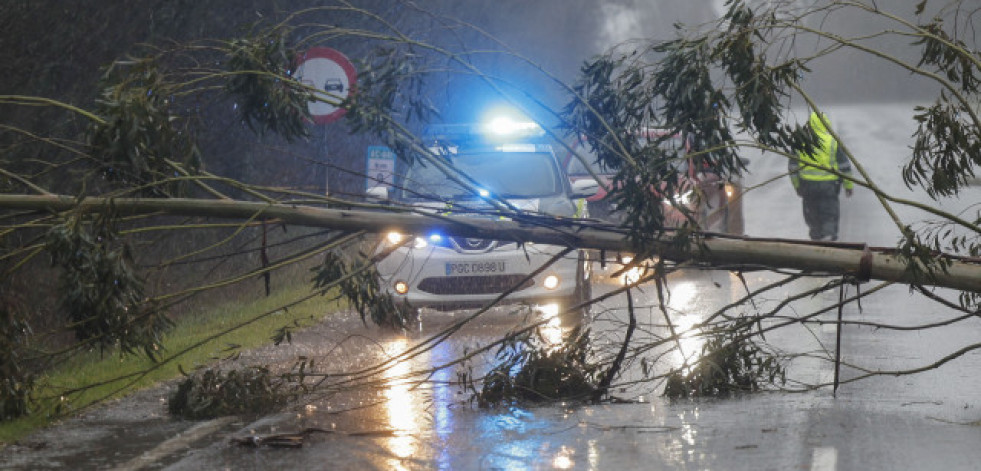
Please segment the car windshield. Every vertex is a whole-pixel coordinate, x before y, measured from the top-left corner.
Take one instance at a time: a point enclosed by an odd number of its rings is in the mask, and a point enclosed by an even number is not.
[[[543,152],[474,152],[468,153],[452,154],[445,157],[450,165],[477,182],[477,187],[499,197],[508,198],[536,198],[556,195],[563,191],[556,163],[551,153]],[[418,160],[416,165],[411,166],[405,174],[403,188],[403,199],[457,199],[472,198],[473,194],[451,180],[433,164]]]

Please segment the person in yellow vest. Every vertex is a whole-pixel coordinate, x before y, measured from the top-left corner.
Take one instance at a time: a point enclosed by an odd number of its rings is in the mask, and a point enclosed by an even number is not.
[[[843,185],[847,198],[853,195],[853,182],[846,176],[851,174],[851,165],[828,130],[830,122],[826,115],[811,112],[808,124],[819,139],[810,154],[799,150],[796,157],[789,160],[789,174],[793,185],[798,195],[802,198],[804,219],[809,229],[809,235],[812,240],[836,241],[838,237],[840,211],[839,194]],[[837,174],[827,170],[836,170]]]

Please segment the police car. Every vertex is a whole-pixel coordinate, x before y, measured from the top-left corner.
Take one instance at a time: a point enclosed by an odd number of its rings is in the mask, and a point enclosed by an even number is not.
[[[431,153],[430,157],[419,156],[399,174],[394,190],[385,197],[423,211],[480,218],[507,218],[508,212],[499,210],[502,204],[528,213],[567,218],[584,216],[585,199],[598,191],[598,181],[587,179],[571,183],[538,124],[502,118],[485,125],[448,125],[429,130],[426,137]],[[574,250],[537,274],[530,276],[565,248],[560,246],[463,237],[440,233],[412,234],[389,232],[385,236],[379,251],[394,251],[376,265],[386,288],[400,302],[405,301],[418,312],[419,308],[453,309],[483,307],[509,290],[505,303],[526,303],[537,306],[547,313],[562,312],[589,299],[591,290],[590,265],[587,250]]]

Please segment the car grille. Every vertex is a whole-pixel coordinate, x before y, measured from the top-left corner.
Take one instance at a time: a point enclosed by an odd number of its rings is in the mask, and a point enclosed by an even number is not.
[[[422,291],[432,294],[439,295],[493,294],[504,292],[519,284],[515,291],[526,289],[534,285],[534,281],[530,279],[521,283],[528,275],[513,274],[511,275],[465,276],[445,277],[432,277],[424,279],[420,282],[418,288]]]
[[[476,238],[450,237],[451,243],[455,250],[462,253],[481,253],[488,252],[497,247],[498,241]]]

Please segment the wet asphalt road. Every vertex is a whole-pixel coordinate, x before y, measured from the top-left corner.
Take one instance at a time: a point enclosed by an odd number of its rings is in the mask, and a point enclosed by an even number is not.
[[[482,410],[469,406],[459,388],[444,383],[456,379],[454,368],[436,373],[430,386],[414,386],[398,379],[402,374],[447,362],[466,349],[482,346],[521,321],[501,310],[464,328],[453,340],[388,371],[385,384],[358,392],[313,398],[279,415],[219,423],[201,439],[174,442],[164,454],[145,454],[193,425],[161,418],[160,393],[149,393],[140,414],[97,412],[94,423],[117,424],[113,430],[79,427],[91,436],[80,433],[54,457],[19,448],[0,460],[0,467],[30,468],[203,469],[595,469],[850,470],[977,469],[981,460],[981,355],[973,351],[939,368],[915,375],[879,376],[851,382],[863,369],[886,371],[920,368],[981,340],[981,320],[975,318],[937,329],[905,331],[850,325],[842,332],[842,385],[834,396],[830,387],[792,393],[774,392],[721,400],[669,401],[659,396],[658,385],[620,385],[614,393],[638,402],[625,404],[577,405]],[[419,332],[404,335],[362,326],[354,317],[332,319],[294,344],[288,355],[323,356],[319,363],[339,372],[354,364],[366,365],[400,351],[466,314],[427,313]],[[911,131],[898,108],[836,108],[830,115],[855,153],[866,158],[871,174],[887,176],[885,190],[905,194],[895,176]],[[670,313],[678,327],[691,326],[741,294],[744,288],[733,274],[717,271],[685,271],[671,276]],[[766,338],[777,349],[809,353],[790,364],[790,385],[830,384],[833,374],[834,325],[782,328]],[[952,318],[958,313],[896,285],[844,309],[845,320],[910,326]],[[777,182],[746,194],[746,227],[748,235],[801,238],[806,236],[798,201],[788,182]],[[868,191],[860,191],[843,205],[841,240],[891,246],[899,233]],[[299,431],[309,426],[334,432],[310,434],[301,449],[248,448],[228,443],[230,437]],[[595,341],[615,345],[625,316],[621,297],[594,308]],[[656,294],[649,288],[636,294],[642,336],[657,334]],[[783,173],[785,163],[775,156],[754,157],[747,186]],[[791,292],[827,281],[807,278],[757,300],[760,309],[775,305]],[[803,314],[837,302],[837,291],[793,303],[792,312]],[[973,188],[944,207],[958,211],[979,200],[981,190]],[[779,279],[777,274],[753,273],[745,277],[751,289]],[[681,353],[691,356],[701,349],[697,339],[685,339]],[[599,282],[594,295],[616,287],[615,282]],[[634,363],[626,379],[640,375],[640,365]],[[902,217],[921,218],[914,211],[900,210]],[[663,359],[680,365],[680,354]],[[80,453],[87,443],[100,451]],[[487,368],[486,359],[474,363],[474,368]],[[939,289],[936,293],[955,300],[951,293]],[[254,352],[253,360],[273,353]]]
[[[623,387],[619,393],[645,402],[632,404],[572,405],[485,411],[469,407],[456,387],[443,385],[420,389],[399,385],[345,401],[316,403],[316,408],[261,419],[235,431],[239,436],[251,433],[266,434],[317,427],[346,432],[373,430],[398,431],[391,437],[311,436],[303,449],[244,449],[219,440],[170,464],[167,469],[267,469],[275,467],[349,469],[801,469],[825,470],[878,469],[976,469],[981,459],[981,427],[974,423],[981,418],[977,392],[981,381],[975,373],[981,365],[981,356],[970,354],[940,369],[914,376],[880,377],[843,385],[834,398],[829,387],[801,393],[769,393],[724,400],[668,401],[643,388]],[[901,334],[851,326],[843,335],[844,362],[882,369],[909,368],[931,362],[958,346],[974,342],[981,327],[976,322],[935,332]],[[847,314],[868,322],[918,323],[921,305],[909,306],[906,288],[899,287],[864,303],[864,312]],[[769,337],[774,344],[821,354],[822,346],[833,349],[835,332],[833,328],[816,328],[809,332],[791,329]],[[833,368],[827,360],[802,360],[793,364],[793,379],[810,384],[831,382]],[[685,285],[697,292],[719,283],[719,274],[689,273],[679,278],[673,299],[682,298]],[[420,359],[422,363],[437,364],[449,357],[447,345]],[[463,337],[477,343],[483,334],[474,330]],[[696,310],[702,301],[693,296],[685,301]],[[845,368],[842,379],[854,377],[856,372]],[[389,345],[402,347],[401,339],[391,339]],[[433,379],[451,380],[449,371]],[[343,413],[339,411],[363,406],[367,408]],[[834,299],[814,299],[814,303],[830,302]],[[697,345],[686,345],[688,351],[697,351]],[[500,326],[484,325],[484,332]]]
[[[385,438],[316,437],[302,450],[241,450],[219,442],[171,464],[172,470],[204,467],[251,468],[328,466],[340,469],[807,469],[818,470],[977,469],[981,460],[981,394],[981,354],[971,352],[939,368],[912,376],[878,376],[849,384],[861,372],[856,368],[842,367],[842,385],[834,396],[830,387],[795,393],[768,393],[726,400],[668,401],[658,395],[657,386],[625,386],[617,392],[642,403],[589,406],[576,405],[484,411],[468,407],[455,387],[437,385],[431,389],[397,386],[379,392],[380,404],[358,412],[337,415],[314,412],[266,419],[245,429],[288,430],[314,425],[341,430],[401,430],[397,436]],[[849,325],[842,334],[843,363],[870,370],[892,371],[922,367],[981,339],[981,321],[974,319],[927,331],[899,331]],[[843,137],[887,191],[911,197],[896,176],[912,130],[903,118],[904,108],[836,108],[831,114]],[[688,271],[671,277],[671,302],[677,325],[690,325],[742,293],[742,285],[728,272]],[[957,313],[895,285],[843,311],[846,320],[909,326],[955,317]],[[802,238],[806,236],[798,201],[788,182],[778,182],[746,194],[747,234],[761,236]],[[836,341],[834,326],[784,328],[767,338],[775,347],[812,354],[791,364],[791,384],[830,384],[834,366],[828,359]],[[899,232],[869,191],[858,190],[852,199],[843,200],[841,239],[885,246],[895,245]],[[448,359],[461,344],[475,346],[507,327],[490,322],[464,332],[455,345],[440,346],[420,362],[432,365]],[[596,336],[615,344],[624,318],[622,297],[595,308],[594,330],[614,333]],[[782,173],[786,162],[771,156],[754,158],[747,187]],[[653,289],[637,294],[641,326],[658,323]],[[830,292],[793,304],[795,312],[806,313],[837,302],[837,293]],[[759,300],[761,309],[778,302],[790,292],[826,281],[808,278]],[[943,202],[944,207],[959,212],[981,196],[979,189],[971,188],[957,200]],[[777,279],[777,274],[747,274],[750,289]],[[919,221],[923,215],[899,207],[900,216]],[[696,353],[700,344],[682,345],[685,356]],[[424,328],[437,328],[441,321],[435,313]],[[433,379],[452,380],[450,371]],[[612,289],[612,282],[596,290]],[[403,339],[392,339],[398,349]]]

